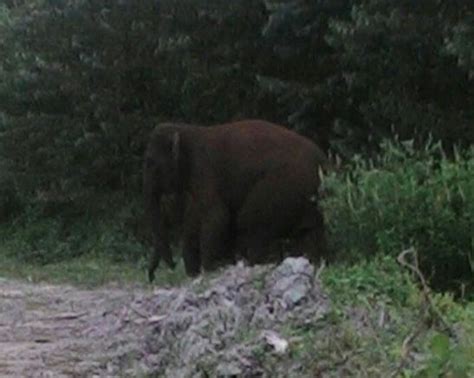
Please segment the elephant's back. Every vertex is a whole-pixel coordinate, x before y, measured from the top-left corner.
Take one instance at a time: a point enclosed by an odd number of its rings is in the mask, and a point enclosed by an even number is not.
[[[210,132],[215,134],[219,145],[228,152],[229,157],[235,156],[242,159],[245,157],[253,161],[257,159],[271,161],[275,164],[278,162],[289,165],[293,164],[304,165],[309,164],[326,165],[327,159],[323,151],[311,140],[301,135],[282,126],[263,120],[245,120],[232,123],[224,124],[209,128]]]
[[[259,182],[263,180],[284,182],[290,192],[295,189],[303,194],[313,193],[318,188],[319,182],[317,166],[322,165],[325,158],[324,154],[311,140],[285,128],[265,121],[255,120],[249,120],[209,127],[206,131],[210,156],[214,166],[215,178],[219,184],[219,192],[228,198],[228,202],[233,202],[234,207],[238,207],[249,191]]]

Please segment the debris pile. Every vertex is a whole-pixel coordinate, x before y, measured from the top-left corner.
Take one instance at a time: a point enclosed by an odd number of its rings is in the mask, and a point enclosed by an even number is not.
[[[284,330],[290,323],[292,327],[313,325],[329,311],[329,301],[315,275],[313,266],[304,258],[287,258],[278,266],[266,266],[246,267],[241,264],[227,268],[216,278],[209,280],[199,278],[187,287],[156,290],[153,294],[142,294],[128,305],[106,314],[98,319],[93,328],[87,330],[87,336],[109,341],[104,350],[103,362],[96,373],[106,370],[109,375],[120,374],[130,375],[154,373],[165,376],[182,377],[202,376],[206,373],[212,376],[258,376],[264,374],[257,355],[262,352],[283,355],[291,349],[291,340],[285,340]]]

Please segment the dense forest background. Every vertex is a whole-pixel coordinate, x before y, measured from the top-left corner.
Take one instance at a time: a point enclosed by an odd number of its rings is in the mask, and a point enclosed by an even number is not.
[[[348,250],[399,250],[412,244],[431,251],[438,272],[472,281],[474,238],[473,213],[473,159],[469,149],[474,141],[474,3],[470,0],[314,0],[145,0],[3,0],[0,6],[0,214],[4,250],[11,249],[16,256],[41,263],[77,256],[98,248],[119,257],[141,255],[148,235],[143,221],[140,194],[142,152],[150,131],[159,121],[182,121],[206,125],[246,118],[262,118],[285,125],[315,140],[325,151],[358,168],[336,184],[332,192],[342,196],[328,202],[328,219],[338,248]],[[394,168],[373,181],[374,163]],[[355,194],[354,187],[370,189],[369,195],[361,189]]]

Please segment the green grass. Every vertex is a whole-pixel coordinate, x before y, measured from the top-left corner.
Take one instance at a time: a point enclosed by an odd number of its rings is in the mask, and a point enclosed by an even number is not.
[[[134,266],[128,263],[124,263],[114,262],[107,258],[103,257],[82,256],[62,262],[58,262],[41,265],[33,263],[24,262],[8,257],[3,257],[0,269],[0,276],[5,277],[26,280],[30,282],[46,282],[58,284],[62,284],[66,283],[81,286],[85,286],[96,287],[107,283],[114,282],[120,283],[125,282],[137,282],[144,281],[145,276],[143,270],[138,266]]]
[[[303,327],[287,323],[281,335],[290,342],[290,353],[284,357],[276,357],[263,351],[255,357],[263,360],[269,374],[277,367],[296,359],[305,367],[302,376],[316,376],[320,374],[331,377],[347,376],[382,377],[397,372],[396,377],[453,377],[466,378],[474,375],[474,302],[461,304],[457,302],[449,294],[431,294],[433,308],[428,306],[426,297],[410,275],[392,258],[384,256],[353,264],[337,264],[327,267],[322,273],[323,288],[327,291],[331,302],[331,311],[324,318]],[[451,336],[438,316],[443,317],[451,329],[456,331],[456,337]],[[422,359],[414,362],[412,352]]]
[[[56,284],[71,284],[76,286],[92,288],[112,284],[129,284],[150,286],[147,280],[145,259],[141,258],[135,263],[128,261],[118,261],[103,255],[86,255],[61,261],[39,265],[33,262],[27,262],[6,256],[2,256],[0,251],[0,277],[18,279],[33,282],[44,282]],[[182,264],[178,264],[177,268],[173,271],[161,266],[157,271],[153,285],[160,286],[175,286],[187,281]]]
[[[106,285],[123,285],[130,284],[144,286],[151,286],[148,282],[146,270],[148,261],[143,257],[138,257],[135,261],[118,259],[113,256],[108,256],[102,253],[86,254],[65,260],[42,264],[35,262],[28,262],[23,259],[16,258],[10,254],[4,254],[0,253],[0,277],[16,279],[32,282],[44,282],[56,284],[70,284],[75,286],[93,288]],[[153,285],[160,286],[177,286],[188,280],[184,271],[183,263],[179,263],[174,271],[163,266],[157,269]]]

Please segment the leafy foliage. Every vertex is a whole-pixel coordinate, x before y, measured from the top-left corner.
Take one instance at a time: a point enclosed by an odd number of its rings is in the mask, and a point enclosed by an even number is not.
[[[370,162],[355,158],[352,170],[341,177],[333,176],[326,180],[327,189],[334,194],[324,201],[335,249],[352,258],[371,256],[379,252],[388,255],[397,255],[402,250],[412,246],[418,250],[421,267],[435,288],[452,289],[466,284],[472,294],[474,267],[473,263],[474,175],[474,156],[472,150],[464,155],[457,154],[454,160],[447,160],[439,144],[428,143],[423,150],[414,150],[412,142],[383,144],[381,154]]]
[[[422,348],[423,352],[427,353],[428,357],[424,361],[423,365],[417,370],[417,376],[422,377],[444,376],[469,377],[474,373],[474,305],[471,303],[461,308],[448,297],[439,295],[435,298],[437,303],[452,324],[458,329],[462,329],[458,336],[459,340],[454,340],[444,333],[439,331],[433,333]]]
[[[330,147],[345,157],[377,147],[380,139],[395,132],[404,138],[413,138],[418,142],[431,133],[448,144],[472,142],[473,101],[471,24],[472,2],[460,1],[447,5],[434,0],[410,2],[344,0],[335,2],[271,1],[238,0],[231,3],[223,0],[101,1],[70,0],[46,1],[6,1],[0,12],[0,45],[3,54],[0,63],[1,160],[10,160],[20,189],[30,194],[38,190],[53,191],[75,199],[82,190],[137,189],[142,147],[149,131],[158,120],[179,120],[207,124],[241,118],[260,117],[287,124],[318,141],[325,149]]]
[[[247,98],[247,104],[254,104],[252,93],[245,87],[239,90],[240,82],[244,82],[243,69],[224,64],[236,60],[235,51],[242,55],[245,49],[254,48],[252,35],[260,30],[254,26],[260,13],[246,15],[246,2],[238,2],[230,10],[220,2],[160,2],[54,1],[29,4],[28,14],[14,16],[14,11],[5,11],[8,16],[3,24],[7,36],[2,40],[3,50],[9,52],[1,61],[0,110],[3,114],[2,155],[12,160],[23,189],[53,191],[73,198],[86,189],[137,189],[141,156],[145,138],[158,119],[181,119],[196,122],[222,121],[242,106],[242,99]],[[237,26],[234,12],[241,12],[246,23]],[[229,41],[238,37],[233,50],[228,47]],[[223,40],[217,46],[214,41],[218,34]],[[215,34],[209,35],[202,30],[216,30]],[[212,23],[225,28],[209,28]],[[228,91],[232,81],[236,91]]]
[[[147,227],[143,225],[143,218],[139,214],[140,208],[135,200],[118,209],[114,204],[126,201],[121,194],[108,199],[102,199],[103,207],[98,209],[76,208],[70,204],[56,204],[53,208],[51,203],[33,206],[28,206],[21,218],[9,223],[2,224],[0,228],[0,241],[2,245],[2,256],[24,263],[36,264],[41,266],[91,255],[103,255],[112,261],[127,262],[140,260],[144,261],[147,255],[148,241],[146,234]]]
[[[472,7],[472,3],[465,1],[446,4],[433,0],[394,2],[390,0],[375,0],[355,3],[349,20],[331,22],[331,31],[328,35],[328,42],[339,52],[340,72],[343,76],[343,86],[348,105],[359,117],[343,118],[338,131],[344,135],[352,134],[352,138],[344,138],[350,145],[371,142],[378,144],[382,138],[398,135],[403,139],[414,139],[418,144],[431,135],[444,141],[446,146],[461,142],[469,145],[473,139],[472,129],[474,92],[469,70],[450,54],[445,53],[446,49],[463,55],[472,50],[464,37],[470,17],[466,10]],[[448,42],[451,35],[453,39]]]

